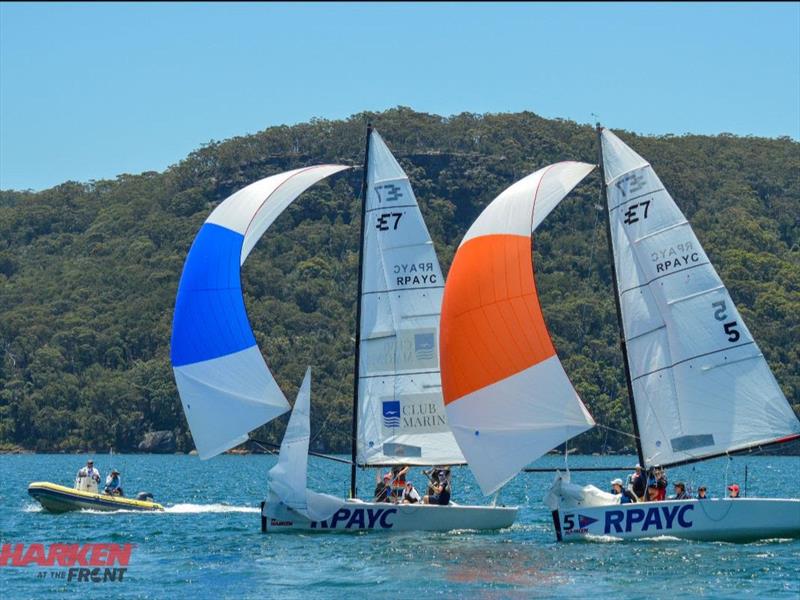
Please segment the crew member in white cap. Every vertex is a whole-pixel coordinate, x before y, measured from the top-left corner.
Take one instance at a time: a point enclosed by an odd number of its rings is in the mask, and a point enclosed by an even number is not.
[[[620,496],[620,504],[636,502],[637,500],[633,493],[629,490],[623,489],[623,481],[618,478],[611,481],[612,489],[612,493],[616,495]]]

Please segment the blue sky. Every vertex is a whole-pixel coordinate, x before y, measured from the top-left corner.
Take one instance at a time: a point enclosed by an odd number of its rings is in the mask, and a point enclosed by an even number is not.
[[[339,119],[364,110],[380,110],[400,105],[438,114],[532,111],[544,116],[594,122],[593,112],[609,127],[645,133],[719,133],[800,138],[800,3],[718,4],[291,4],[4,4],[0,4],[0,189],[42,189],[67,180],[85,181],[166,168],[206,142],[259,131],[271,125],[299,123],[314,117]]]

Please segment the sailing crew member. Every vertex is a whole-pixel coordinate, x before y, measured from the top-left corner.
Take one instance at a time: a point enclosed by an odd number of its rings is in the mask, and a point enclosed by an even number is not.
[[[447,474],[442,475],[441,471],[440,473],[438,482],[434,487],[434,494],[423,496],[423,503],[425,504],[448,505],[450,501],[450,488]]]
[[[709,499],[707,495],[707,490],[706,486],[700,486],[698,489],[698,494],[697,498],[698,500],[702,500]]]
[[[621,478],[617,478],[611,481],[612,489],[612,493],[615,495],[620,496],[619,502],[622,504],[628,503],[637,502],[636,496],[629,490],[623,488],[623,482]]]
[[[652,484],[656,484],[657,494],[657,500],[661,501],[666,499],[666,493],[668,485],[667,477],[665,471],[660,466],[656,465],[652,469],[648,479],[648,487]]]
[[[88,459],[86,466],[81,468],[78,472],[76,478],[78,480],[82,479],[87,478],[93,479],[96,483],[100,483],[100,474],[98,470],[94,468],[94,463],[92,459]]]
[[[396,503],[401,501],[406,485],[406,481],[405,477],[409,470],[409,465],[394,465],[391,470],[391,494],[392,502]]]
[[[106,479],[104,493],[111,495],[124,496],[121,486],[120,473],[117,469],[113,469]]]
[[[646,494],[648,479],[641,465],[637,463],[635,466],[635,472],[628,477],[630,484],[629,488],[637,499],[639,501],[643,501]]]
[[[648,484],[647,493],[647,501],[651,502],[654,501],[659,501],[659,492],[656,482],[651,482],[653,483]]]
[[[380,472],[376,472],[376,485],[374,493],[374,502],[389,502],[389,496],[391,476],[389,473],[384,474],[381,481]]]
[[[690,499],[690,496],[687,494],[684,483],[679,481],[674,483],[675,495],[670,499],[679,500]]]
[[[410,481],[405,484],[406,485],[403,496],[403,503],[408,503],[412,504],[420,502],[421,498],[418,492]]]
[[[728,497],[731,498],[739,498],[740,496],[740,488],[738,484],[733,484],[726,487],[729,492]]]

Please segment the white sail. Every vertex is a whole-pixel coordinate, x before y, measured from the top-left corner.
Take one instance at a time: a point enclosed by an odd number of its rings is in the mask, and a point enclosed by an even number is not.
[[[800,434],[800,425],[750,332],[687,221],[647,161],[633,151],[611,132],[603,129],[601,138],[607,197],[621,311],[640,437],[646,463],[667,465],[741,449],[755,444],[772,442]]]
[[[341,507],[342,501],[335,497],[307,490],[307,468],[310,437],[310,366],[306,372],[290,417],[281,445],[277,464],[269,471],[268,480],[270,493],[285,505],[314,521],[326,520]]]
[[[336,165],[320,165],[282,173],[257,181],[236,192],[217,206],[200,229],[185,262],[176,299],[171,344],[171,362],[182,404],[199,456],[206,459],[246,441],[248,432],[289,410],[289,405],[271,373],[257,345],[247,317],[241,288],[240,267],[257,241],[287,206],[311,185],[348,167]]]
[[[361,464],[394,464],[399,463],[423,465],[464,463],[464,459],[449,428],[443,403],[439,367],[439,324],[444,280],[433,245],[408,178],[377,132],[372,130],[369,145],[365,229],[364,233],[359,360],[357,461]]]

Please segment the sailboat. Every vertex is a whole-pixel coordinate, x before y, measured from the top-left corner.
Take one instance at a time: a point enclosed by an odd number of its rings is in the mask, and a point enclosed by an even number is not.
[[[626,378],[639,462],[643,467],[674,467],[800,439],[800,425],[753,337],[690,226],[649,163],[609,130],[598,127],[603,192],[605,199],[614,288]],[[545,500],[552,510],[557,540],[569,541],[592,536],[639,538],[667,535],[686,539],[740,541],[782,537],[800,537],[800,499],[753,498],[681,500],[616,505],[619,499],[590,486],[582,487],[570,483],[567,475],[558,475]]]
[[[517,515],[517,507],[419,504],[395,504],[357,499],[357,467],[456,465],[465,461],[449,427],[443,401],[439,365],[438,333],[444,278],[409,179],[376,130],[368,126],[364,169],[355,350],[350,498],[338,499],[306,490],[308,412],[302,403],[299,413],[296,404],[280,451],[279,466],[290,446],[295,448],[292,467],[277,467],[270,472],[269,496],[262,506],[262,530],[266,532],[297,531],[446,531],[458,529],[499,529],[512,525]]]

